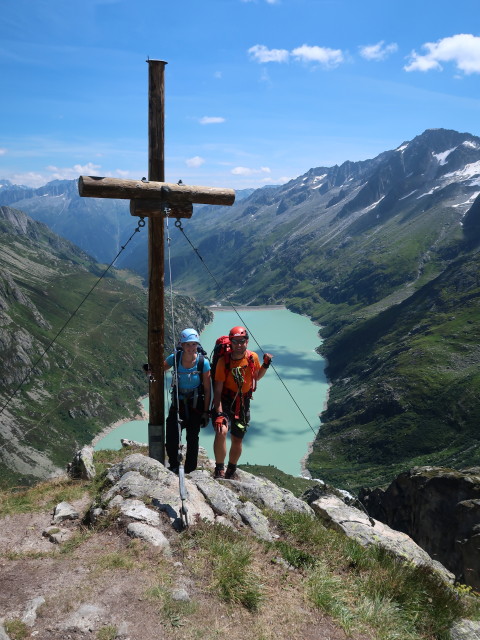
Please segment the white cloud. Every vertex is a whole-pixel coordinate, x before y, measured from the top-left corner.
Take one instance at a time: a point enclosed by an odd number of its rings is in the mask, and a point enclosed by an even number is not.
[[[225,118],[221,117],[214,117],[204,116],[199,120],[200,124],[204,125],[209,124],[213,124],[222,123],[226,121]]]
[[[441,63],[454,62],[458,70],[466,74],[480,73],[480,37],[473,36],[472,34],[458,34],[453,36],[444,38],[434,43],[428,42],[421,46],[428,52],[423,56],[412,50],[410,57],[410,62],[404,68],[405,71],[416,71],[443,70]]]
[[[289,56],[289,52],[284,49],[268,49],[265,45],[261,45],[257,44],[248,49],[248,52],[252,59],[256,61],[261,63],[272,62],[280,62],[278,63],[288,62]]]
[[[5,148],[0,148],[0,156],[5,155],[7,153],[7,149]]]
[[[84,165],[77,164],[72,167],[59,167],[52,165],[45,167],[45,171],[41,173],[32,172],[18,173],[8,176],[8,179],[15,184],[23,185],[35,188],[43,185],[53,180],[69,180],[78,179],[80,175],[100,175],[110,177],[130,178],[134,179],[139,176],[132,176],[132,171],[127,170],[117,169],[100,174],[98,171],[102,166],[90,162]]]
[[[186,160],[185,162],[187,166],[195,168],[195,167],[199,167],[205,163],[205,159],[199,156],[195,156]]]
[[[95,171],[102,166],[90,162],[85,165],[76,164],[73,167],[61,168],[54,166],[47,166],[46,168],[51,174],[50,180],[56,180],[73,179],[77,178],[81,175],[97,175],[99,174]]]
[[[342,63],[344,59],[342,51],[338,49],[333,49],[316,46],[310,46],[305,44],[292,50],[291,54],[297,59],[304,62],[316,62],[327,68],[332,68],[337,66]]]
[[[261,167],[260,169],[256,169],[239,166],[232,169],[231,172],[233,175],[250,176],[258,174],[266,173],[270,175],[271,171],[269,167]]]
[[[248,49],[248,53],[252,59],[259,63],[267,63],[271,62],[284,63],[288,62],[291,57],[300,62],[315,63],[319,64],[326,68],[332,68],[337,66],[344,61],[344,57],[343,52],[339,49],[333,49],[317,46],[310,46],[305,44],[292,50],[291,52],[285,49],[269,49],[264,45],[257,44]]]
[[[31,172],[21,173],[14,174],[8,178],[13,184],[22,185],[30,187],[35,188],[42,186],[48,181],[45,176],[37,173]]]
[[[383,40],[373,45],[368,45],[359,47],[360,55],[364,58],[368,60],[379,61],[383,60],[393,53],[398,50],[398,45],[395,43],[391,43],[386,46]]]

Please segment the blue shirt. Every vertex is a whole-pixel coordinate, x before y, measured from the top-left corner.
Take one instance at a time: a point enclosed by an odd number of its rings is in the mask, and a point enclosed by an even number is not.
[[[190,368],[184,368],[181,362],[181,358],[178,366],[179,388],[180,391],[186,391],[196,389],[201,383],[201,382],[197,366],[199,355],[198,353],[194,365]],[[175,354],[170,354],[166,359],[167,364],[171,367],[174,367]],[[210,361],[204,356],[203,373],[210,371]]]

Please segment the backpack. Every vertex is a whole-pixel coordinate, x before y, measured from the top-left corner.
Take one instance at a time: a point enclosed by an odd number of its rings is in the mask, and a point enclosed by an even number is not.
[[[215,384],[215,376],[217,364],[220,357],[224,357],[226,371],[230,371],[231,367],[231,352],[232,350],[230,337],[225,335],[217,339],[210,358],[212,384]],[[256,377],[255,362],[251,351],[247,350],[245,353],[252,376],[253,386],[249,393],[249,397],[256,389]]]

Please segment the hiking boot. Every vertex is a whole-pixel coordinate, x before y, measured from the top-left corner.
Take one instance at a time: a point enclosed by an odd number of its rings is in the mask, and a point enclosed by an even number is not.
[[[218,469],[216,468],[214,472],[214,478],[217,479],[224,479],[226,476],[225,470],[224,468]]]
[[[236,466],[234,467],[228,465],[225,474],[225,479],[230,479],[235,480],[236,478]]]

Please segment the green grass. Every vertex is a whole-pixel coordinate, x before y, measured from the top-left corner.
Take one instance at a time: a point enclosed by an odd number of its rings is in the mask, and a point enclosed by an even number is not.
[[[118,630],[116,626],[112,625],[107,625],[102,627],[97,631],[96,638],[98,640],[115,640],[118,634]]]
[[[69,479],[57,479],[53,481],[47,481],[39,483],[33,487],[0,491],[0,518],[17,513],[27,513],[39,511],[52,510],[59,503],[64,501],[70,502],[80,498],[91,489],[87,482]]]
[[[480,442],[478,438],[480,379],[480,326],[478,322],[480,311],[480,289],[476,285],[477,276],[476,261],[464,259],[454,264],[437,279],[397,306],[342,328],[323,343],[322,352],[328,360],[332,383],[327,410],[322,415],[322,427],[306,466],[314,476],[355,492],[362,486],[378,486],[388,483],[399,473],[423,461],[427,464],[443,464],[460,468],[477,463]]]
[[[251,547],[246,539],[239,535],[236,531],[222,525],[213,526],[207,523],[203,523],[186,532],[184,544],[187,548],[194,548],[196,553],[211,567],[211,581],[210,588],[220,599],[227,603],[240,604],[250,611],[255,612],[259,608],[263,599],[262,587],[253,568],[253,557]]]
[[[4,628],[8,635],[10,640],[23,640],[30,636],[30,631],[28,627],[25,623],[18,619],[7,619],[4,623]]]
[[[239,468],[254,475],[261,477],[264,477],[273,482],[277,485],[290,491],[297,497],[301,495],[309,488],[317,484],[315,481],[304,478],[294,476],[287,474],[273,465],[262,465],[240,464]]]
[[[169,589],[163,584],[159,584],[149,588],[146,593],[146,596],[149,600],[161,602],[161,606],[160,610],[164,623],[174,628],[182,627],[188,625],[188,617],[195,613],[198,609],[198,603],[189,599],[183,600],[174,598],[170,590],[171,586],[169,581]]]
[[[271,515],[278,523],[288,542],[274,543],[275,547],[286,561],[302,569],[306,576],[306,593],[309,600],[324,613],[330,615],[348,634],[367,633],[379,640],[417,640],[429,638],[449,639],[449,630],[454,622],[461,617],[477,617],[480,612],[479,599],[462,598],[458,590],[442,582],[429,571],[398,560],[379,548],[372,547],[366,549],[355,542],[333,531],[325,529],[317,519],[300,514],[290,513],[282,515]]]

